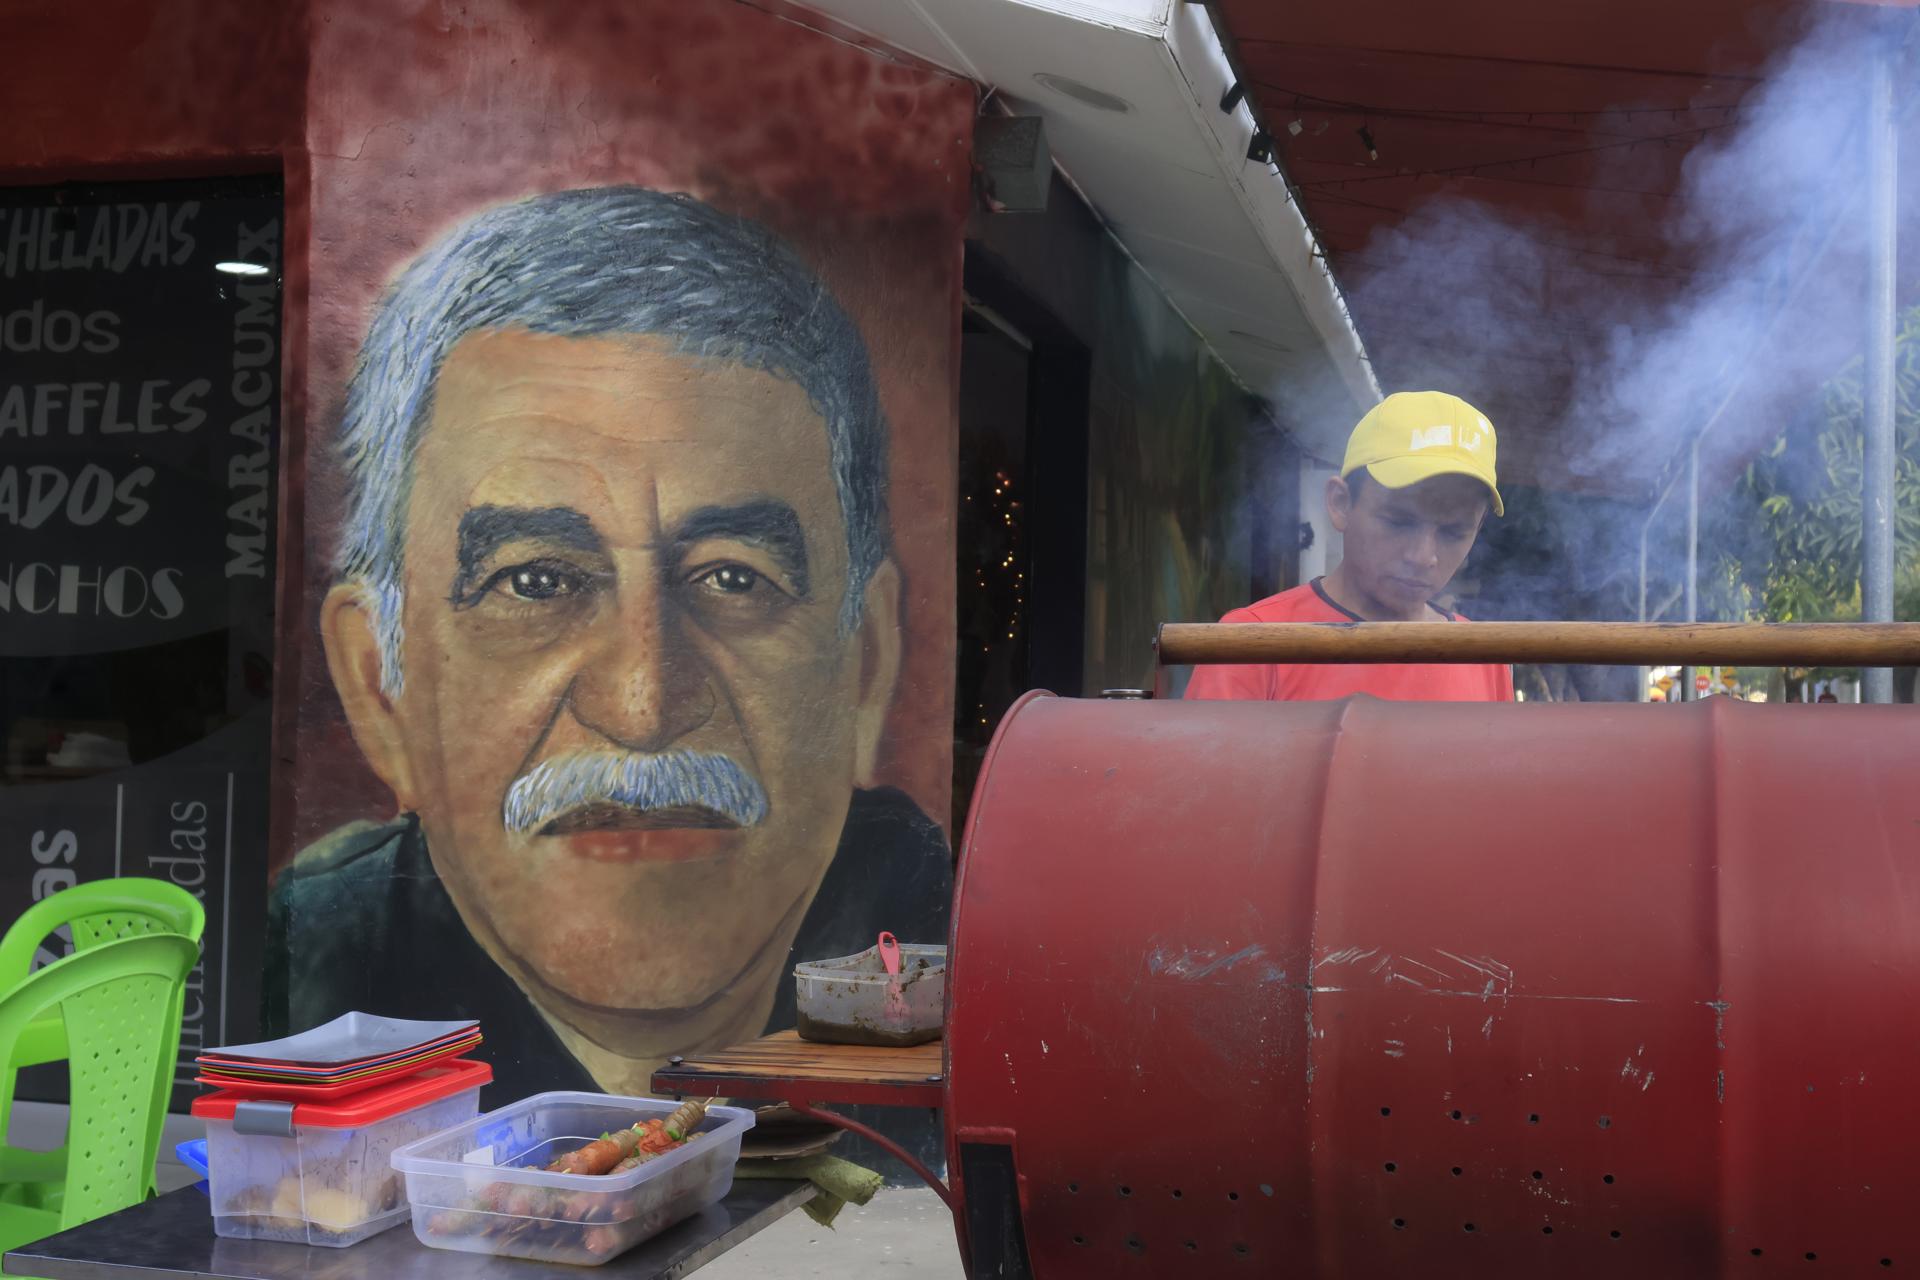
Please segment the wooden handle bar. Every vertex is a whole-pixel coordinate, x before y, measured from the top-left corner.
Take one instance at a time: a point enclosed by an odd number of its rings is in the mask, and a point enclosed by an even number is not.
[[[1541,622],[1410,623],[1308,623],[1162,624],[1157,637],[1158,661],[1163,665],[1277,663],[1294,664],[1357,663],[1530,663],[1553,664],[1890,667],[1920,665],[1920,623],[1832,624]]]

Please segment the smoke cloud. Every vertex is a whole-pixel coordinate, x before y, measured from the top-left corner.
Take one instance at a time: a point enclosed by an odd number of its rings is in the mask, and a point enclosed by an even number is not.
[[[1914,135],[1916,66],[1913,12],[1811,3],[1758,82],[1705,85],[1683,104],[1622,103],[1581,145],[1585,182],[1561,192],[1563,217],[1524,217],[1457,194],[1432,198],[1337,264],[1386,391],[1432,387],[1460,394],[1487,411],[1501,432],[1503,472],[1538,484],[1533,513],[1491,533],[1466,574],[1479,601],[1476,617],[1631,617],[1637,608],[1640,531],[1652,502],[1703,426],[1721,492],[1751,456],[1819,402],[1821,384],[1862,353],[1866,328],[1867,71],[1876,41],[1896,46],[1895,105],[1904,138]],[[1920,245],[1920,168],[1911,145],[1899,178],[1899,231],[1911,264]],[[1669,500],[1656,541],[1652,609],[1677,579],[1673,518],[1684,520],[1684,500]],[[1914,301],[1911,270],[1897,284],[1903,302]]]

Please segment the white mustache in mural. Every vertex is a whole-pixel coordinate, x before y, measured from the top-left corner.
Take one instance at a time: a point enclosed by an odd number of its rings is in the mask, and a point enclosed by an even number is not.
[[[512,783],[503,806],[503,824],[513,834],[561,835],[609,829],[750,827],[764,820],[769,806],[763,787],[735,761],[724,755],[682,749],[659,753],[607,751],[579,752],[542,762]]]

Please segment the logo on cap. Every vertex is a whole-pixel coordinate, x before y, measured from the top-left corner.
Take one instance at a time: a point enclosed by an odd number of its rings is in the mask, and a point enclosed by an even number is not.
[[[1485,430],[1461,432],[1457,440],[1454,425],[1442,424],[1424,428],[1414,428],[1411,433],[1409,450],[1416,452],[1431,448],[1459,447],[1471,452],[1478,452],[1485,438]]]

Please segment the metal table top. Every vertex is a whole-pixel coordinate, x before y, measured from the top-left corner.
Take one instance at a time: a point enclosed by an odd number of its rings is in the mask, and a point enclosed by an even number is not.
[[[746,1180],[737,1182],[724,1200],[600,1267],[587,1268],[433,1249],[421,1245],[405,1223],[347,1249],[216,1238],[206,1196],[189,1186],[4,1255],[7,1273],[51,1280],[355,1280],[370,1277],[397,1280],[576,1280],[593,1275],[611,1280],[674,1280],[697,1270],[819,1194],[813,1184],[801,1181]]]

